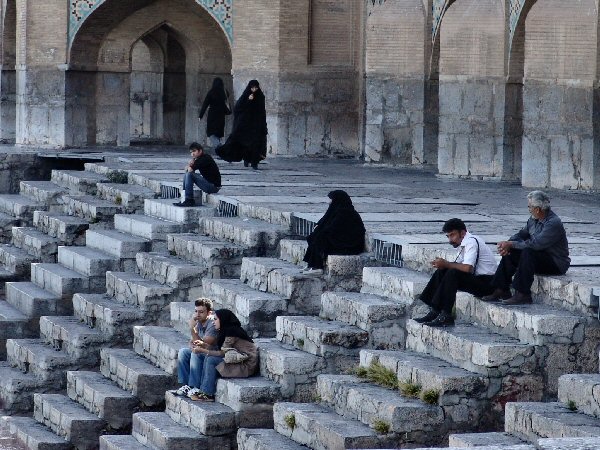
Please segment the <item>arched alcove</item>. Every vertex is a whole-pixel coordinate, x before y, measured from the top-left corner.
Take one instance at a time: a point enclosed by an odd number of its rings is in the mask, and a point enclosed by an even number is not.
[[[0,65],[1,69],[0,82],[0,143],[14,143],[16,130],[16,78],[15,71],[16,49],[16,4],[15,0],[5,0],[1,8],[1,42]]]

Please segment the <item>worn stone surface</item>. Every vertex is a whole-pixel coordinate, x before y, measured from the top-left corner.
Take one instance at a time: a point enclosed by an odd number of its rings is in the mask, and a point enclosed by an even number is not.
[[[175,222],[165,220],[158,218],[135,214],[126,215],[124,214],[115,214],[114,219],[114,229],[127,233],[149,239],[153,241],[166,241],[168,233],[178,233],[183,232],[182,225]]]
[[[143,450],[148,448],[140,443],[136,438],[131,435],[104,435],[100,436],[99,443],[99,450]]]
[[[166,392],[165,396],[166,404],[166,412],[172,420],[207,436],[215,436],[230,435],[236,431],[236,413],[230,408],[217,402],[195,402],[187,398],[177,396],[171,392]]]
[[[133,347],[136,353],[146,358],[150,361],[170,374],[177,374],[177,357],[179,349],[188,346],[188,339],[183,335],[171,328],[151,326],[135,326]]]
[[[14,227],[12,231],[12,242],[15,246],[24,250],[29,254],[41,262],[56,262],[58,250],[59,240],[39,231],[34,228],[26,227]]]
[[[191,231],[197,229],[200,218],[215,216],[215,208],[205,206],[189,207],[184,208],[173,206],[173,199],[146,199],[144,202],[144,214],[165,220],[187,225],[187,231]]]
[[[275,448],[282,450],[304,450],[306,447],[291,440],[271,429],[259,429],[239,428],[237,435],[237,444],[239,450],[269,450]]]
[[[63,203],[62,195],[68,192],[68,189],[58,185],[53,182],[45,181],[20,181],[20,194],[42,204],[46,205],[48,211],[58,212],[62,211]]]
[[[99,349],[108,341],[108,336],[95,329],[81,323],[79,319],[73,316],[42,316],[40,319],[40,337],[47,343],[56,348],[64,351],[82,364],[89,366],[95,365],[99,360]]]
[[[155,252],[147,253],[139,252],[136,256],[138,271],[143,277],[153,280],[171,287],[180,289],[198,287],[202,287],[202,270],[197,265],[169,255]]]
[[[600,374],[596,373],[592,374],[565,374],[558,378],[558,400],[568,407],[574,406],[578,411],[596,417],[600,417]]]
[[[104,183],[110,181],[103,175],[88,171],[56,170],[52,171],[51,181],[57,185],[67,189],[71,191],[83,194],[96,195],[97,191],[96,183]]]
[[[419,295],[427,284],[429,277],[423,274],[406,269],[393,267],[365,267],[363,271],[363,286],[360,292],[377,294],[395,300],[405,303],[412,304],[417,295]]]
[[[58,263],[69,269],[73,270],[89,277],[100,277],[104,280],[104,276],[107,271],[116,271],[121,270],[121,262],[119,258],[91,247],[65,246],[60,246],[58,252]]]
[[[120,302],[126,304],[139,307],[144,311],[152,311],[158,313],[164,310],[164,307],[172,301],[185,301],[187,296],[183,296],[174,289],[170,287],[153,280],[148,280],[137,274],[128,272],[106,272],[106,293]]]
[[[407,305],[384,297],[372,294],[349,292],[323,292],[321,299],[321,308],[320,317],[329,320],[341,321],[358,327],[366,331],[369,339],[368,343],[370,347],[381,349],[403,348],[405,340],[405,332],[404,327]]]
[[[8,426],[10,433],[14,436],[29,449],[34,450],[69,450],[72,446],[65,439],[57,435],[48,428],[38,422],[33,418],[29,417],[7,416],[2,416],[2,422]]]
[[[97,197],[88,195],[75,196],[71,195],[63,195],[64,211],[66,214],[75,216],[89,220],[92,223],[108,223],[112,222],[114,215],[123,212],[124,207],[108,201],[102,200]]]
[[[172,375],[168,374],[164,371],[153,365],[145,358],[138,355],[132,350],[128,349],[124,349],[102,348],[101,355],[100,371],[107,378],[113,381],[124,390],[130,392],[134,395],[146,406],[156,406],[161,405],[164,400],[165,390],[175,386],[176,378]]]
[[[38,230],[55,238],[66,245],[83,245],[85,242],[85,232],[89,227],[89,221],[76,217],[54,213],[50,213],[43,211],[35,211],[33,215],[33,224]]]
[[[142,186],[126,184],[106,183],[97,183],[97,194],[101,199],[111,201],[115,204],[124,206],[127,213],[134,213],[139,211],[143,211],[144,205],[144,200],[148,198],[156,198],[157,194],[149,188]]]
[[[502,432],[490,432],[486,433],[475,433],[453,434],[449,435],[449,445],[452,447],[481,447],[497,445],[498,446],[508,446],[525,444],[522,440],[508,433]]]
[[[31,221],[35,210],[44,210],[45,208],[44,204],[18,194],[0,194],[0,211],[19,219],[29,222]]]
[[[32,373],[24,373],[13,360],[12,368],[10,362],[4,361],[0,363],[0,400],[3,412],[9,415],[27,413],[33,409],[33,392],[45,392],[49,389],[52,389],[52,384],[37,378]]]
[[[17,277],[26,278],[30,275],[30,264],[38,261],[35,257],[30,255],[24,250],[8,244],[0,244],[0,263],[4,268],[6,270]]]
[[[90,284],[90,279],[86,276],[58,264],[42,263],[33,263],[31,266],[31,281],[40,287],[61,297],[66,297],[77,292],[88,292],[93,288]]]
[[[28,317],[38,317],[44,315],[64,315],[71,314],[73,310],[71,300],[58,297],[57,295],[45,290],[30,282],[7,282],[6,285],[6,301]]]
[[[600,447],[600,438],[567,438],[545,439],[539,439],[537,445],[540,450],[594,450]]]
[[[86,246],[92,248],[96,249],[118,258],[123,259],[135,259],[135,255],[139,252],[147,252],[151,250],[151,240],[115,230],[104,230],[98,229],[96,230],[88,230],[86,233]]]

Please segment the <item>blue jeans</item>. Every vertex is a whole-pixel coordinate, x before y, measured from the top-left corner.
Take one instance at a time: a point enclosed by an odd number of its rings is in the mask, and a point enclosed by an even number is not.
[[[185,193],[185,199],[194,200],[193,191],[193,187],[195,183],[200,189],[208,194],[218,193],[219,189],[213,184],[208,181],[198,173],[194,172],[188,172],[184,175],[183,186]]]
[[[192,352],[190,348],[180,348],[178,355],[178,383],[190,386],[194,388],[200,388],[203,375],[203,369],[205,361],[205,354],[197,354]]]
[[[213,149],[214,148],[221,144],[221,138],[215,135],[210,135],[212,136],[208,136],[208,138],[210,142],[210,145]]]
[[[216,386],[217,380],[220,376],[215,368],[223,361],[223,357],[207,356],[204,362],[204,366],[202,376],[202,382],[200,388],[202,392],[208,395],[214,396],[216,391]]]

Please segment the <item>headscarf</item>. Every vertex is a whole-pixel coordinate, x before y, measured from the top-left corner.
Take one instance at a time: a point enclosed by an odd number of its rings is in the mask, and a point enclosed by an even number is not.
[[[219,77],[215,77],[211,88],[209,92],[214,99],[218,101],[226,101],[227,95],[225,89],[223,80]]]
[[[330,205],[324,216],[319,220],[313,234],[323,234],[327,236],[327,239],[337,251],[344,251],[350,249],[364,250],[365,227],[359,213],[355,210],[350,197],[344,190],[335,190],[328,193],[328,197],[332,200]]]
[[[242,327],[239,320],[231,310],[227,309],[220,309],[215,311],[215,314],[218,318],[220,322],[220,327],[218,335],[217,344],[219,349],[221,348],[227,336],[228,337],[236,337],[253,343],[253,341]]]
[[[328,197],[332,200],[324,216],[318,221],[317,225],[322,225],[328,222],[335,214],[340,208],[349,208],[354,209],[350,196],[346,192],[342,190],[335,190],[328,193]]]

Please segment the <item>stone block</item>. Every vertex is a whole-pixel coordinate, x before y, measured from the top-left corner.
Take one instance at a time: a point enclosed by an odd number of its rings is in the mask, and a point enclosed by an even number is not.
[[[4,361],[0,363],[0,400],[4,414],[12,415],[26,413],[30,412],[33,408],[33,392],[43,392],[53,388],[52,384],[41,380],[37,378],[31,373],[24,373],[21,368],[13,367],[8,362]]]
[[[288,299],[272,293],[258,291],[239,280],[213,279],[203,279],[203,295],[213,301],[214,308],[227,308],[235,313],[245,330],[253,336],[269,337],[275,335],[275,320],[278,315],[288,314]]]
[[[165,398],[165,390],[175,386],[176,379],[173,375],[169,374],[153,365],[146,359],[138,355],[132,350],[128,349],[102,348],[100,370],[103,375],[113,381],[124,390],[133,394],[147,407],[157,406],[161,405]]]
[[[99,445],[99,450],[144,450],[148,448],[135,439],[132,435],[104,435],[100,436]]]
[[[21,443],[31,450],[70,450],[72,447],[70,443],[62,437],[58,436],[49,429],[31,417],[5,416],[0,420],[7,426],[10,433]]]
[[[58,264],[42,263],[33,263],[31,266],[31,281],[43,289],[53,293],[62,298],[68,297],[78,292],[89,292],[91,288],[90,283],[90,279],[86,276]]]
[[[486,433],[475,433],[453,434],[449,435],[449,445],[452,447],[457,447],[461,448],[466,447],[476,447],[493,446],[495,445],[504,447],[506,446],[525,445],[524,441],[506,432],[488,432]]]
[[[99,353],[100,347],[104,345],[109,337],[99,331],[81,323],[78,318],[71,316],[42,316],[40,319],[40,337],[47,343],[57,349],[61,349],[81,363],[88,366],[96,364],[99,360]]]
[[[83,194],[96,195],[97,191],[97,183],[105,183],[110,181],[103,175],[94,172],[86,171],[60,170],[52,170],[51,182],[66,189],[71,192]]]
[[[215,215],[215,208],[206,206],[186,207],[187,208],[178,207],[173,205],[173,199],[145,199],[144,204],[144,213],[148,216],[154,217],[188,226],[185,231],[192,231],[196,229],[200,220],[205,217],[211,217]]]
[[[187,300],[187,296],[183,297],[179,292],[172,288],[153,280],[148,280],[137,274],[128,272],[106,272],[106,289],[107,295],[113,297],[118,301],[125,304],[139,307],[143,311],[151,311],[159,314],[171,301],[182,301]]]
[[[196,265],[175,257],[155,252],[147,253],[140,252],[136,256],[138,271],[144,278],[150,279],[174,288],[182,289],[202,286],[202,270]]]
[[[539,450],[594,450],[600,447],[600,437],[588,438],[574,438],[564,437],[566,438],[544,439],[539,439],[537,442],[537,446]]]
[[[14,227],[12,231],[12,244],[23,250],[40,262],[44,262],[51,263],[56,262],[58,250],[58,246],[60,241],[56,238],[51,237],[33,228],[25,227]]]
[[[57,239],[62,243],[66,245],[85,245],[85,232],[89,227],[89,221],[76,217],[54,213],[50,213],[43,211],[35,211],[33,215],[33,224],[39,231]]]
[[[147,252],[151,250],[151,240],[115,230],[108,230],[96,229],[86,231],[86,246],[103,252],[114,257],[124,259],[135,259],[137,252]]]
[[[264,428],[273,427],[273,403],[277,401],[281,398],[281,393],[279,385],[274,382],[261,377],[251,377],[249,378],[222,378],[218,380],[215,397],[217,402],[227,406],[237,412],[237,427]]]
[[[114,217],[114,226],[116,230],[155,241],[166,241],[168,233],[179,233],[183,231],[181,224],[174,222],[152,217],[136,214],[126,215],[117,213]]]
[[[69,371],[67,374],[67,393],[70,399],[79,403],[88,411],[106,421],[110,428],[116,430],[121,430],[126,428],[131,425],[132,416],[139,406],[139,401],[136,397],[120,388],[109,379],[104,377],[100,373],[96,372],[76,371],[77,372]]]
[[[236,414],[232,409],[222,404],[215,402],[195,402],[187,398],[177,396],[171,392],[165,393],[166,407],[166,412],[169,417],[178,424],[186,426],[199,433],[209,436],[217,436],[230,435],[236,431]]]
[[[325,281],[320,277],[302,274],[299,267],[290,263],[271,258],[253,258],[243,258],[240,279],[245,282],[251,287],[260,291],[273,293],[290,299],[290,305],[294,305],[294,312],[310,314],[318,314],[320,307],[320,297],[325,289]]]
[[[0,212],[3,212],[18,219],[22,219],[26,222],[31,222],[33,217],[34,210],[45,210],[46,206],[42,203],[30,199],[24,196],[16,194],[2,194],[0,197]]]
[[[105,428],[106,425],[104,421],[93,414],[87,411],[80,405],[63,395],[57,394],[36,394],[34,396],[34,418],[39,422],[48,427],[58,435],[71,442],[76,447],[82,449],[91,449],[98,446],[98,438]]]
[[[20,311],[27,317],[38,317],[44,315],[62,315],[71,314],[73,310],[71,302],[67,299],[62,299],[55,294],[49,292],[30,282],[6,282],[6,298],[7,302]]]
[[[100,277],[103,279],[106,272],[111,271],[117,271],[121,269],[120,258],[98,250],[91,247],[65,246],[61,246],[58,250],[58,263],[69,269],[73,270],[89,277]]]
[[[62,195],[68,192],[68,190],[52,182],[46,181],[20,181],[20,194],[37,202],[46,205],[48,210],[56,212],[62,211],[63,202]]]
[[[352,292],[324,292],[321,298],[321,310],[320,317],[329,320],[344,322],[358,327],[367,332],[369,337],[368,346],[381,349],[403,348],[405,340],[404,324],[406,319],[406,313],[407,305],[378,295]]]
[[[3,268],[17,277],[26,278],[30,275],[30,266],[32,262],[37,262],[36,258],[30,255],[26,251],[8,244],[0,244],[0,263],[3,267]]]
[[[274,429],[279,433],[302,445],[315,449],[368,448],[392,448],[402,445],[402,439],[395,434],[379,434],[365,425],[357,421],[341,417],[326,407],[320,405],[307,403],[276,403],[273,410],[274,420]],[[288,424],[293,420],[293,428]]]
[[[237,437],[238,450],[270,450],[274,448],[282,450],[304,450],[306,447],[291,440],[271,429],[256,429],[242,428],[238,430]]]
[[[179,349],[189,346],[189,340],[182,334],[171,328],[151,326],[135,326],[133,347],[136,353],[146,358],[154,364],[170,374],[177,374],[177,360]]]
[[[76,216],[88,220],[92,223],[103,223],[108,224],[112,222],[114,215],[123,212],[123,207],[107,201],[101,200],[97,197],[88,195],[75,196],[69,195],[63,195],[64,207],[64,212],[69,215]]]
[[[582,413],[570,410],[558,403],[550,402],[546,403],[507,403],[505,411],[505,431],[516,436],[534,443],[539,438],[584,437],[600,437],[600,420]]]
[[[124,206],[127,213],[133,213],[142,212],[144,207],[144,200],[149,199],[156,198],[157,194],[152,190],[143,186],[126,184],[106,183],[97,183],[97,194],[101,199],[113,202],[115,204]]]
[[[280,388],[282,398],[298,401],[312,401],[315,395],[315,388],[317,376],[322,373],[327,373],[336,370],[334,358],[328,359],[310,354],[281,343],[274,339],[261,339],[255,341],[260,351],[260,371],[261,375],[277,383]]]
[[[134,413],[133,420],[132,435],[137,441],[146,446],[151,448],[169,450],[189,450],[230,449],[231,438],[227,437],[205,436],[175,422],[165,413],[155,412]]]
[[[430,405],[419,400],[404,397],[398,392],[364,382],[352,375],[319,375],[317,382],[317,392],[322,402],[334,409],[336,413],[344,417],[357,420],[369,426],[378,421],[387,423],[391,433],[407,433],[406,438],[413,442],[422,443],[427,440],[432,441],[441,440],[442,436],[437,436],[436,440],[433,435],[439,432],[446,418],[443,409],[437,405]]]
[[[375,294],[410,305],[414,300],[422,291],[429,280],[429,276],[407,269],[392,267],[365,267],[363,270],[363,286],[360,292]]]
[[[596,417],[600,417],[600,374],[597,373],[593,374],[565,374],[558,378],[558,399],[565,407],[574,407],[580,412]]]

